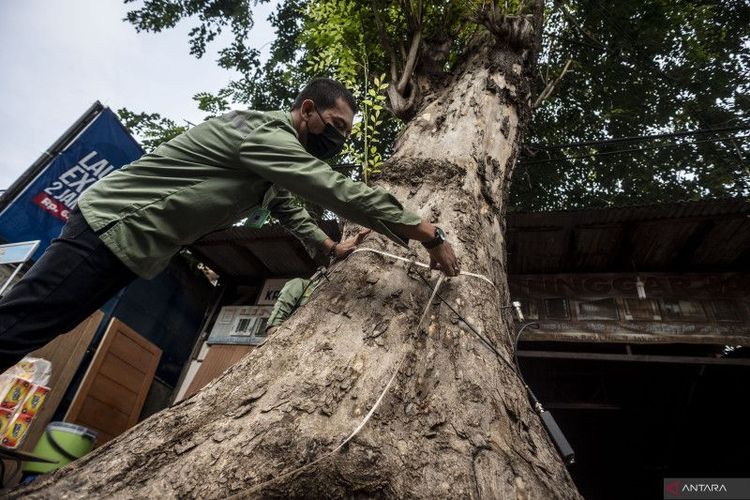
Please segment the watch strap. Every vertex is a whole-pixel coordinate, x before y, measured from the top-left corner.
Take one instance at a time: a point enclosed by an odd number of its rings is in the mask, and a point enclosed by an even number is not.
[[[435,236],[433,239],[420,243],[427,249],[432,249],[436,247],[445,242],[444,234],[440,228],[436,227],[435,232]]]

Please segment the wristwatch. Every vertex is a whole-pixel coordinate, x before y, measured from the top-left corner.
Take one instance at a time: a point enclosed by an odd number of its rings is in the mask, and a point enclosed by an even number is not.
[[[445,242],[447,238],[445,232],[440,228],[436,226],[435,231],[435,237],[430,240],[422,242],[420,243],[427,249],[432,249],[436,247]]]

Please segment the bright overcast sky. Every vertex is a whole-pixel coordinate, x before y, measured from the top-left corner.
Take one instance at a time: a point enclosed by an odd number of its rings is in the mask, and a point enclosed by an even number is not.
[[[135,111],[156,112],[179,121],[185,119],[195,123],[204,119],[191,97],[198,92],[218,90],[233,75],[215,64],[215,50],[198,60],[189,54],[187,34],[191,24],[185,21],[174,29],[159,33],[137,33],[131,25],[122,21],[126,12],[139,3],[124,5],[122,0],[0,0],[0,152],[0,189],[5,189],[97,99],[114,110],[125,107]],[[253,47],[263,46],[274,38],[266,19],[277,2],[257,6],[254,11],[255,26],[251,32]]]

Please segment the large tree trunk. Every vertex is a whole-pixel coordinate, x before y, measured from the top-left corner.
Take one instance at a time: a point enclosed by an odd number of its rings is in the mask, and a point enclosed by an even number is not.
[[[408,206],[440,222],[449,234],[465,271],[487,275],[495,285],[467,275],[446,281],[440,292],[464,318],[495,344],[502,356],[496,356],[442,303],[431,304],[419,332],[416,327],[432,291],[400,262],[367,252],[357,253],[333,268],[329,280],[271,339],[195,396],[153,416],[76,463],[16,493],[25,497],[226,497],[235,494],[245,497],[375,497],[438,498],[450,497],[536,499],[580,497],[530,403],[512,364],[511,313],[501,307],[509,303],[504,254],[504,200],[522,132],[530,114],[529,67],[521,52],[488,43],[475,45],[463,66],[407,126],[380,182]],[[331,453],[362,422],[396,372],[396,376],[372,417],[347,445]],[[405,251],[377,235],[365,245],[405,256]],[[411,245],[419,261],[428,259],[422,247]]]

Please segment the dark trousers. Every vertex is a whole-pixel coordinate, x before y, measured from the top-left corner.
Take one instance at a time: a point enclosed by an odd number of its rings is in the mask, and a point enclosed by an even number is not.
[[[20,360],[24,355],[45,345],[59,335],[71,330],[105,303],[111,297],[136,277],[105,245],[98,236],[89,226],[77,209],[71,215],[58,238],[54,239],[42,256],[13,288],[0,299],[0,373]]]

